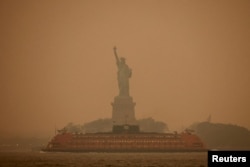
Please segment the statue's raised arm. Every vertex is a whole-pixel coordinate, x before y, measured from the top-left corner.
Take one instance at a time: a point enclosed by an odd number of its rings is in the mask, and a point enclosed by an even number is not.
[[[116,49],[117,50],[116,46],[114,46],[113,51],[114,49],[114,53],[116,60],[117,65],[119,65],[120,62],[118,57],[117,53]]]

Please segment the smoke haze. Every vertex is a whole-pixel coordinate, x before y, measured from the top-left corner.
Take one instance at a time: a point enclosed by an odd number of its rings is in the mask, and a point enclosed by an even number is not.
[[[54,135],[54,127],[61,128],[70,122],[81,123],[89,122],[96,119],[111,117],[112,108],[111,103],[118,92],[116,76],[117,71],[112,46],[117,45],[118,56],[125,57],[127,64],[133,69],[133,75],[130,81],[130,93],[136,103],[135,112],[138,119],[151,117],[157,120],[166,122],[170,130],[179,130],[195,122],[205,120],[211,114],[213,122],[230,123],[250,128],[250,49],[250,1],[244,0],[218,0],[205,1],[195,0],[191,1],[159,0],[123,0],[119,1],[111,0],[75,0],[71,1],[61,0],[43,0],[38,1],[28,0],[0,0],[1,35],[0,46],[0,131],[1,135],[10,136],[16,135],[27,136],[35,136]]]

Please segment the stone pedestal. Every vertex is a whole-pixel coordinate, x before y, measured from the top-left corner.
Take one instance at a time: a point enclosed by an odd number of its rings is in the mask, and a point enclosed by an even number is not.
[[[135,104],[133,101],[132,97],[128,96],[116,96],[113,103],[111,103],[112,105],[113,110],[112,111],[112,116],[113,124],[116,125],[122,125],[127,124],[131,125],[135,124],[136,121],[135,116],[135,112],[134,107],[135,109]]]

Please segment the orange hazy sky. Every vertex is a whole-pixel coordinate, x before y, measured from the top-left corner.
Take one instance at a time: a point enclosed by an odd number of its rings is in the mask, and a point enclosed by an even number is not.
[[[6,136],[40,136],[53,135],[55,126],[61,128],[70,122],[82,124],[100,118],[110,118],[112,110],[111,102],[118,93],[118,87],[116,77],[117,70],[113,50],[115,44],[118,49],[118,55],[126,58],[128,65],[133,69],[133,75],[130,81],[131,93],[136,104],[135,112],[138,119],[150,117],[168,124],[170,131],[179,130],[195,122],[204,121],[211,114],[213,122],[236,124],[250,129],[250,0],[117,0],[21,0],[0,0],[0,107],[0,134]]]

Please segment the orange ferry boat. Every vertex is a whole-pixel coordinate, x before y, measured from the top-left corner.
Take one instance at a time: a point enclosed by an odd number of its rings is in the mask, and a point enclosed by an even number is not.
[[[139,132],[139,127],[135,125],[123,125],[113,127],[113,132],[101,133],[95,133],[77,134],[67,132],[64,130],[60,131],[48,144],[46,148],[42,151],[65,152],[170,152],[177,151],[175,152],[184,151],[207,151],[205,146],[198,136],[187,130],[181,133],[159,133]]]

